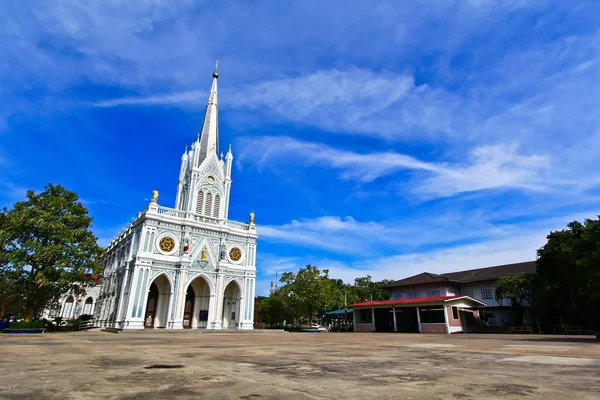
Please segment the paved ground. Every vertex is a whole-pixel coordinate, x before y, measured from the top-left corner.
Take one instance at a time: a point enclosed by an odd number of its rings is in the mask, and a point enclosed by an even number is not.
[[[572,337],[513,335],[422,335],[370,333],[186,333],[157,331],[128,334],[97,332],[48,334],[34,336],[16,335],[0,335],[0,399],[302,399],[307,398],[368,399],[485,399],[508,398],[571,399],[600,399],[600,344],[591,337]]]

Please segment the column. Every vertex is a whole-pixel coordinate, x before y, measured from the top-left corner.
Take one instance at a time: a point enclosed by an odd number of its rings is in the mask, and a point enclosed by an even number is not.
[[[185,304],[186,288],[187,275],[188,273],[187,269],[181,269],[179,272],[179,277],[177,281],[177,287],[174,291],[175,295],[173,301],[174,301],[175,313],[174,311],[175,316],[172,322],[171,329],[183,329],[183,317]]]
[[[372,331],[374,332],[376,331],[375,314],[375,309],[373,308],[371,309],[372,313]]]
[[[123,308],[128,304],[127,300],[125,296],[127,290],[130,266],[126,265],[122,281],[122,285],[120,293],[117,312],[116,319],[115,323],[118,325],[123,319]]]
[[[125,315],[122,321],[129,321],[133,316],[134,311],[135,313],[134,306],[136,303],[136,298],[138,294],[139,288],[138,288],[140,280],[141,271],[141,267],[135,265],[131,268],[133,268],[133,276],[131,282],[131,286],[129,292],[129,296],[130,300],[128,303]],[[103,309],[104,307],[104,301],[103,303]]]
[[[250,291],[250,295],[248,299],[249,305],[249,313],[250,311],[249,318],[250,328],[248,329],[253,329],[254,327],[254,302],[255,296],[254,298],[255,292],[255,279],[251,279],[249,283]]]
[[[209,304],[208,311],[209,309],[207,324],[206,328],[209,329],[215,329],[216,311],[216,295],[214,292],[209,295]],[[215,286],[215,290],[216,292],[216,288]]]
[[[450,334],[449,321],[447,312],[447,308],[445,304],[442,305],[444,310],[445,324],[446,333]]]
[[[222,329],[223,306],[224,306],[223,302],[224,290],[224,283],[225,273],[221,271],[217,272],[216,296],[216,301],[214,327],[214,329]]]
[[[238,306],[236,312],[236,318],[238,325],[238,329],[244,329],[245,323],[246,323],[245,312],[245,307],[246,307],[244,295],[242,293],[242,295],[238,297],[237,302],[238,302]]]
[[[417,319],[418,323],[418,329],[421,334],[422,332],[420,316],[420,313],[419,306],[416,306]]]
[[[396,309],[394,305],[392,308],[393,316],[394,333],[398,331],[397,326],[397,324]]]

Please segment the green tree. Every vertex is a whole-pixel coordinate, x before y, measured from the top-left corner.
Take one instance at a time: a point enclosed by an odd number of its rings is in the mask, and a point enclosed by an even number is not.
[[[269,324],[275,324],[282,323],[285,321],[291,321],[293,317],[291,310],[280,295],[275,293],[270,296],[262,299],[260,303],[258,317],[259,321],[268,323]]]
[[[312,323],[315,316],[322,315],[325,311],[338,308],[343,305],[343,293],[336,282],[330,279],[328,275],[328,270],[321,271],[315,266],[308,265],[300,270],[295,274],[291,272],[283,273],[280,281],[283,285],[278,291],[292,311],[295,318],[305,318]]]
[[[569,223],[567,229],[551,232],[547,237],[548,241],[538,252],[537,271],[541,281],[544,302],[557,313],[576,323],[583,323],[596,326],[600,325],[600,316],[597,311],[600,307],[600,218],[595,220],[587,219],[583,223],[576,221]]]
[[[360,301],[368,301],[389,300],[389,291],[380,288],[384,285],[393,282],[393,280],[384,280],[377,282],[372,282],[372,276],[368,275],[365,277],[361,277],[355,278],[354,286],[356,287],[356,293]]]
[[[27,200],[15,203],[11,210],[4,208],[0,214],[0,279],[2,283],[0,296],[7,300],[9,307],[21,313],[27,322],[36,316],[52,301],[72,288],[74,284],[86,287],[86,274],[100,272],[102,267],[101,261],[104,251],[97,244],[97,239],[90,230],[92,218],[88,216],[88,211],[79,201],[76,193],[66,190],[60,185],[48,184],[44,191],[38,194],[31,190],[27,191]]]
[[[501,277],[497,280],[495,297],[500,305],[504,299],[508,299],[517,313],[516,325],[520,325],[523,321],[525,309],[528,306],[535,310],[538,299],[539,289],[539,279],[536,274],[528,273],[523,273],[518,275]]]
[[[496,299],[500,304],[504,298],[508,298],[513,307],[523,307],[525,303],[534,304],[534,296],[537,290],[538,281],[536,275],[531,273],[523,273],[515,276],[505,276],[498,279],[496,283]]]

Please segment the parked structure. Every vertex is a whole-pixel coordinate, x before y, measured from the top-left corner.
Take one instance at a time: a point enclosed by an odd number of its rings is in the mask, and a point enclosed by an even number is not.
[[[388,284],[382,287],[390,291],[390,300],[358,303],[350,305],[354,310],[355,331],[386,331],[436,333],[448,333],[476,331],[482,326],[511,326],[514,322],[516,314],[507,299],[495,300],[497,278],[535,272],[536,263],[533,261],[443,274],[423,273]]]
[[[96,312],[96,321],[100,326],[124,329],[159,328],[175,329],[196,328],[223,329],[253,329],[254,304],[256,269],[255,265],[257,235],[253,211],[247,223],[228,220],[233,155],[230,147],[225,157],[218,154],[218,110],[217,87],[218,73],[215,69],[212,85],[200,134],[189,150],[182,154],[175,208],[168,208],[158,205],[158,191],[154,190],[152,200],[130,225],[109,244],[105,262],[104,279]]]

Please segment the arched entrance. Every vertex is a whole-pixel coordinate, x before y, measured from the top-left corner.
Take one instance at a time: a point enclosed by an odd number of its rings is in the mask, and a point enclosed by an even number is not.
[[[186,295],[184,307],[183,328],[185,329],[189,329],[192,327],[193,317],[193,313],[195,298],[195,294],[193,289],[190,285],[187,290]]]
[[[145,309],[144,326],[146,328],[163,328],[167,326],[168,313],[168,309],[171,292],[171,286],[169,280],[163,275],[159,275],[152,283],[149,290]]]
[[[183,328],[206,328],[208,324],[208,318],[210,302],[210,287],[207,281],[201,275],[192,281],[188,287],[186,294],[186,300],[184,308],[184,313]],[[189,326],[186,326],[186,319],[189,319]],[[192,305],[188,313],[188,304]],[[192,303],[187,302],[193,299]]]
[[[237,282],[231,281],[224,290],[223,308],[222,323],[223,329],[234,329],[238,327],[240,317],[239,313],[240,307],[240,300],[241,292]]]

